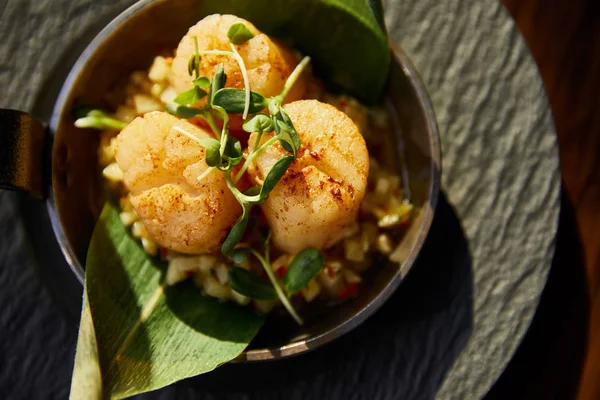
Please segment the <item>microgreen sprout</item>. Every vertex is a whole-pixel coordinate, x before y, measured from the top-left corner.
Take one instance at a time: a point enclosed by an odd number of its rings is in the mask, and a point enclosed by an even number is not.
[[[231,258],[234,263],[241,264],[252,254],[260,263],[268,277],[271,285],[267,285],[262,279],[246,269],[235,267],[229,271],[229,282],[232,289],[241,294],[254,299],[263,300],[274,300],[278,298],[289,313],[299,325],[303,325],[303,320],[297,313],[291,303],[290,298],[309,284],[323,268],[323,258],[317,249],[309,248],[297,254],[289,265],[286,273],[280,283],[275,275],[271,266],[270,255],[270,229],[263,242],[264,254],[259,253],[256,249],[244,246],[238,246],[232,252]]]
[[[74,125],[79,128],[91,128],[101,130],[112,129],[117,130],[121,130],[127,126],[127,123],[116,119],[109,116],[106,112],[99,110],[95,109],[88,112],[82,117],[75,120]]]

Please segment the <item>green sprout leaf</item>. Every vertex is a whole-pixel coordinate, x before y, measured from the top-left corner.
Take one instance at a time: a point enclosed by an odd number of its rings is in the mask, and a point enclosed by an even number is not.
[[[233,166],[238,165],[241,161],[243,159],[242,148],[241,144],[239,140],[233,137],[228,137],[225,148],[224,153],[227,158],[230,165]]]
[[[217,92],[225,86],[226,79],[226,75],[224,72],[224,67],[222,63],[220,63],[217,68],[217,70],[214,76],[211,84],[209,105],[212,106],[214,103],[214,97]]]
[[[246,98],[245,90],[230,88],[222,88],[215,93],[213,100],[213,104],[217,105],[225,109],[229,114],[243,114],[245,108]],[[252,91],[250,95],[249,113],[253,114],[262,110],[266,107],[268,102],[266,98],[260,94]]]
[[[195,54],[192,54],[189,59],[188,62],[188,74],[193,77],[194,71],[198,70],[198,66],[196,62],[197,58]]]
[[[235,291],[250,298],[260,300],[277,300],[277,294],[274,288],[270,283],[263,280],[261,278],[247,270],[239,267],[233,267],[229,272],[228,278],[231,288]]]
[[[127,125],[127,123],[113,118],[109,116],[106,112],[99,110],[91,110],[83,117],[77,119],[74,123],[75,126],[79,128],[91,128],[101,130],[112,129],[116,130],[120,130],[124,129]]]
[[[221,250],[224,255],[229,256],[234,248],[241,240],[245,232],[246,228],[248,224],[248,211],[251,206],[248,204],[242,204],[242,210],[243,208],[242,214],[238,219],[223,242]]]
[[[195,86],[203,88],[207,88],[211,86],[211,82],[210,81],[207,77],[203,76],[201,76],[196,79],[193,82]]]
[[[297,254],[293,261],[289,264],[287,272],[283,279],[283,285],[286,292],[290,296],[296,293],[307,286],[312,279],[320,272],[323,266],[323,258],[317,249],[309,248]]]
[[[250,254],[250,250],[248,248],[242,247],[238,247],[240,248],[236,248],[231,252],[230,257],[233,263],[238,264],[245,262]]]
[[[280,107],[280,112],[275,118],[275,129],[280,139],[281,144],[287,152],[292,152],[295,156],[301,145],[301,142],[298,134],[294,127],[292,122],[287,113]]]
[[[166,108],[167,112],[179,118],[186,119],[194,118],[195,117],[204,115],[204,111],[200,109],[188,107],[186,106],[182,106],[176,103],[167,103]]]
[[[216,144],[216,147],[215,145],[206,148],[206,164],[211,167],[216,167],[221,165],[222,161],[222,159],[220,153],[220,144],[219,142],[215,140]]]
[[[229,38],[230,42],[236,45],[240,45],[244,43],[254,37],[254,34],[247,28],[245,24],[241,23],[232,24],[227,33],[227,37]]]
[[[243,191],[243,194],[247,196],[255,196],[259,195],[261,190],[262,186],[258,185],[255,185]]]
[[[183,106],[192,105],[207,95],[207,92],[196,86],[190,89],[179,94],[173,101],[178,104]]]
[[[269,194],[280,180],[286,172],[288,168],[295,159],[295,157],[290,155],[291,156],[286,156],[278,160],[273,166],[265,178],[261,189],[260,196],[260,201],[265,201]]]
[[[258,133],[268,132],[272,132],[275,128],[271,117],[263,113],[259,113],[254,115],[245,121],[242,126],[243,130],[249,133],[260,132]]]

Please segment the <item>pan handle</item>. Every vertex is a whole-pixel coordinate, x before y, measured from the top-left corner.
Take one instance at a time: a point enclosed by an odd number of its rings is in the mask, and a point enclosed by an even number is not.
[[[43,161],[44,148],[46,133],[43,124],[38,120],[25,112],[7,109],[0,109],[0,188],[25,192],[35,198],[45,199]]]

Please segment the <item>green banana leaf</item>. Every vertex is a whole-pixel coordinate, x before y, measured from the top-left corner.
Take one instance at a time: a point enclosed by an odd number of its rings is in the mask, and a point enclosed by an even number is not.
[[[188,283],[166,288],[162,282],[164,272],[151,257],[146,254],[138,241],[131,236],[121,222],[117,208],[108,203],[103,210],[92,237],[87,259],[84,301],[70,399],[88,399],[123,398],[163,387],[179,380],[205,373],[237,357],[246,347],[261,327],[264,319],[249,310],[203,296],[199,289]]]

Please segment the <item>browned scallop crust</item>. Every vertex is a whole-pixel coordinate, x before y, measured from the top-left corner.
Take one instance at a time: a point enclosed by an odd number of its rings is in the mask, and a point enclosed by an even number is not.
[[[241,208],[227,187],[223,174],[216,170],[198,179],[208,168],[205,162],[205,151],[201,146],[181,133],[180,129],[200,138],[212,137],[211,133],[163,112],[153,112],[137,118],[118,135],[116,146],[116,159],[124,175],[124,183],[131,193],[130,198],[133,207],[140,217],[149,233],[159,245],[184,253],[197,254],[215,251],[241,212]]]
[[[290,253],[296,253],[308,247],[325,248],[329,247],[341,239],[346,229],[355,222],[361,201],[364,196],[369,168],[369,159],[365,141],[353,121],[342,112],[330,105],[313,100],[303,100],[288,104],[284,108],[289,115],[302,141],[302,145],[297,158],[262,207],[264,213],[273,231],[273,241],[278,248]],[[251,178],[260,183],[273,164],[286,153],[279,143],[272,146],[259,156],[249,172]],[[254,141],[256,134],[250,136],[250,144]],[[266,136],[260,141],[264,143],[270,137]]]

